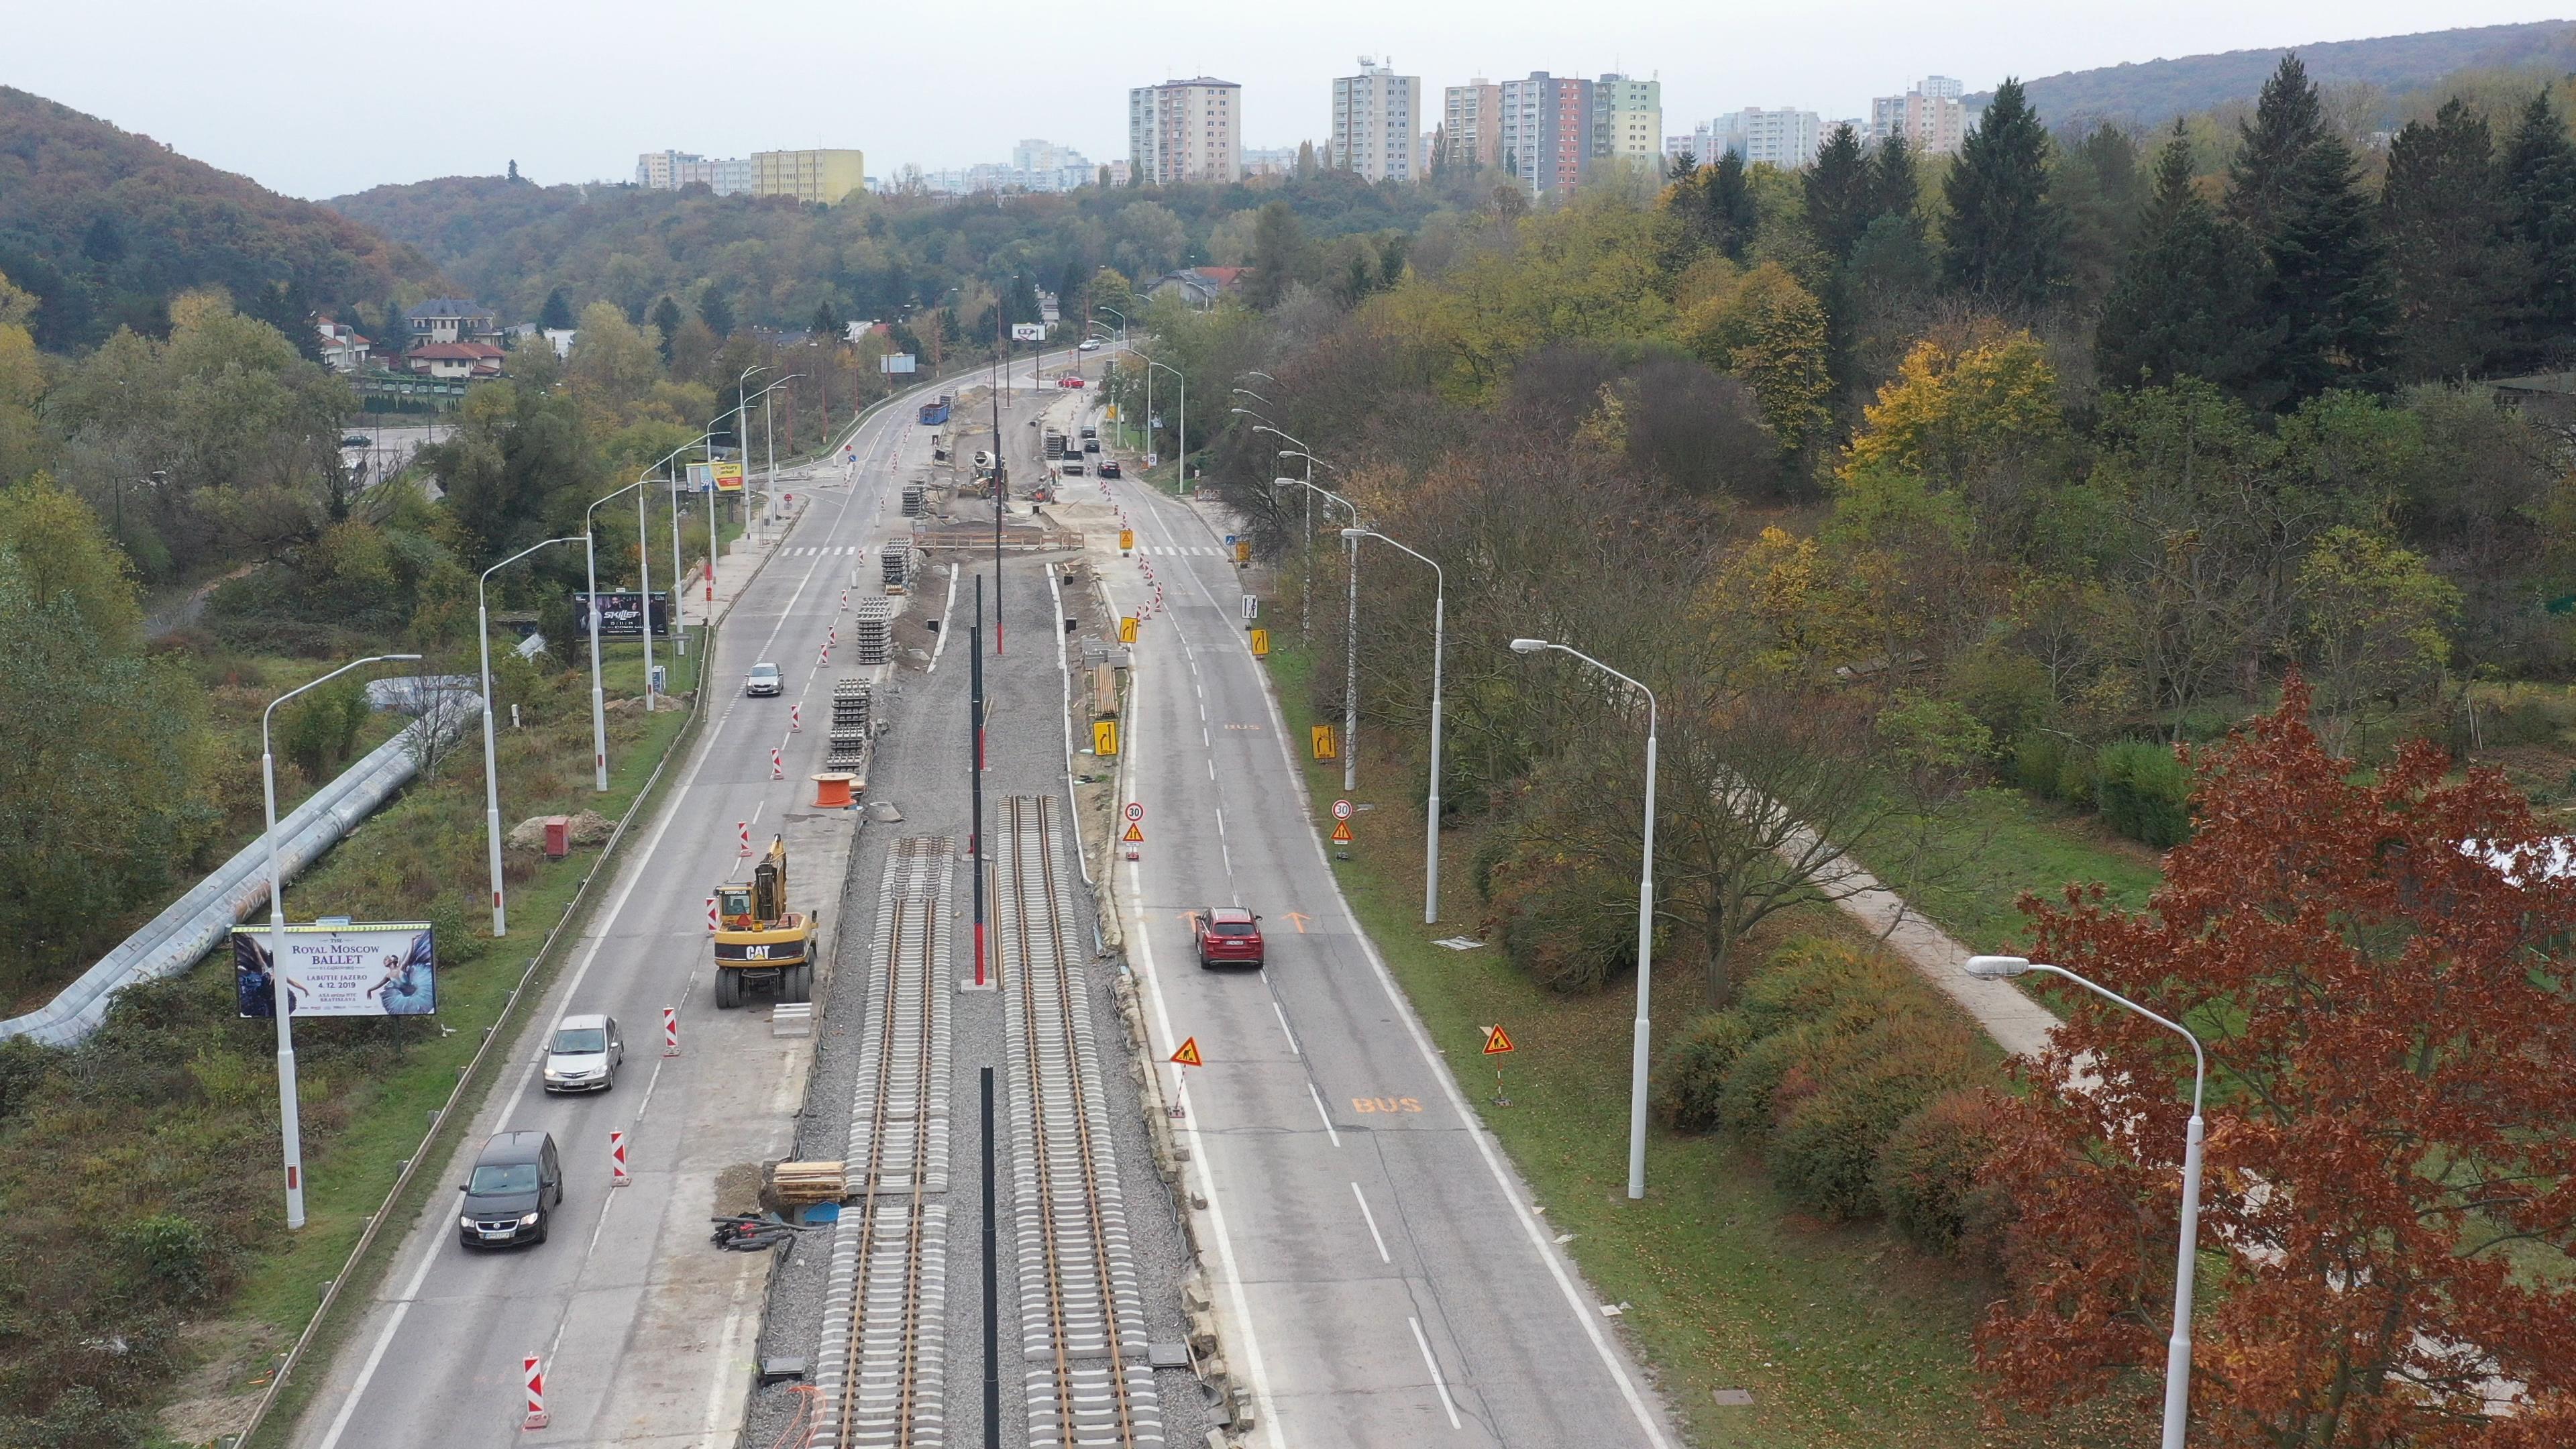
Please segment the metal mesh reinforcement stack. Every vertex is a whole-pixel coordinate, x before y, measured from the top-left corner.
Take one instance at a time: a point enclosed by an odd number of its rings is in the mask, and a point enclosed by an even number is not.
[[[837,682],[833,691],[827,769],[857,771],[864,765],[872,724],[872,690],[868,682],[855,678],[845,678]]]
[[[894,609],[892,601],[882,598],[863,598],[855,604],[853,625],[855,660],[861,666],[883,666],[891,661],[891,625]]]
[[[890,592],[904,589],[908,586],[912,548],[909,538],[886,541],[880,552],[882,580],[885,588]]]
[[[925,511],[926,485],[919,480],[905,483],[902,492],[902,514],[906,517],[918,517]]]

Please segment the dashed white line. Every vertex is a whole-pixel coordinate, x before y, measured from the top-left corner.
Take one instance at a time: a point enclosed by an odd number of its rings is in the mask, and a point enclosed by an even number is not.
[[[1382,1262],[1391,1265],[1391,1258],[1359,1184],[1355,1180],[1350,1185]]]
[[[1284,1037],[1292,1054],[1302,1055],[1279,1002],[1274,996],[1271,1003]]]
[[[1433,1355],[1417,1318],[1408,1318],[1409,1322],[1453,1430],[1462,1427],[1457,1411],[1437,1362]]]
[[[1340,1145],[1337,1132],[1317,1089],[1310,1080],[1308,1085],[1311,1098],[1333,1146],[1338,1149]]]

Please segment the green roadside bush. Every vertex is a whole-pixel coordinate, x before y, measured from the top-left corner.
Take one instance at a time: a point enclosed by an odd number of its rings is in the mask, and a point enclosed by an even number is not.
[[[1751,1026],[1740,1011],[1726,1011],[1703,1016],[1692,1022],[1664,1052],[1657,1066],[1655,1106],[1663,1121],[1678,1130],[1701,1135],[1717,1128],[1720,1093],[1738,1056],[1753,1039]]]
[[[1992,1073],[1970,1028],[1950,1015],[1916,973],[1884,953],[1801,939],[1777,950],[1744,988],[1736,1007],[1695,1020],[1667,1049],[1659,1066],[1656,1104],[1665,1121],[1681,1132],[1716,1132],[1760,1154],[1776,1185],[1801,1207],[1831,1222],[1890,1214],[1909,1239],[1936,1253],[1957,1253],[1985,1141],[1969,1108],[1934,1106],[1962,1098]]]
[[[1899,1010],[1860,1033],[1830,1037],[1821,1055],[1795,1065],[1773,1095],[1775,1126],[1764,1157],[1776,1183],[1804,1207],[1830,1222],[1870,1217],[1880,1208],[1875,1188],[1880,1151],[1898,1128],[1934,1097],[1972,1081],[1976,1066],[1966,1040],[1950,1024],[1930,1015]]]
[[[1992,1125],[2000,1105],[1991,1089],[1962,1087],[1935,1096],[1897,1126],[1881,1146],[1876,1160],[1876,1201],[1892,1227],[1926,1253],[1992,1262],[1998,1245],[2001,1202],[1977,1179],[1994,1146]]]
[[[2189,803],[2191,784],[2189,772],[2169,746],[2139,741],[2123,741],[2103,746],[2094,759],[2095,789],[2103,818],[2118,833],[2163,850],[2183,843],[2190,834]]]

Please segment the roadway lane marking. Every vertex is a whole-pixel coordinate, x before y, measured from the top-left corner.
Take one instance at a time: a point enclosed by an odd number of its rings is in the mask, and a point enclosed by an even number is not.
[[[723,1328],[718,1339],[717,1371],[711,1381],[698,1444],[700,1449],[715,1449],[718,1428],[723,1417],[728,1397],[727,1370],[738,1351],[737,1345],[743,1317],[742,1302],[749,1279],[747,1275],[738,1275]]]
[[[1353,1181],[1350,1186],[1383,1264],[1391,1265],[1391,1257],[1360,1186],[1357,1182]]]
[[[579,965],[559,989],[567,1002],[573,999],[606,938],[605,924],[619,919],[680,810],[680,801],[696,787],[713,750],[720,727],[701,741],[685,782],[678,782],[660,801],[661,817],[640,857],[631,858],[623,868],[626,878],[603,919],[600,933],[588,937]],[[431,1234],[429,1246],[357,1376],[342,1407],[317,1449],[336,1449],[438,1256],[444,1226]],[[533,1058],[526,1063],[498,1119],[505,1124],[514,1116],[541,1059]],[[658,1081],[660,1068],[657,1063],[653,1080]]]
[[[1292,1055],[1302,1055],[1279,1002],[1274,994],[1271,1000],[1271,1004]],[[1266,968],[1264,974],[1266,985]]]
[[[1462,1428],[1455,1404],[1448,1390],[1438,1364],[1429,1346],[1418,1319],[1409,1317],[1408,1321],[1453,1429]]]
[[[1434,1076],[1536,1252],[1653,1449],[1670,1449],[1670,1443],[1576,1286],[1560,1252],[1548,1240],[1535,1213],[1522,1198],[1487,1129],[1470,1110],[1445,1061],[1440,1057],[1371,939],[1359,925],[1332,871],[1320,831],[1297,830],[1309,842],[1326,877],[1333,881],[1333,895],[1400,1022]],[[1277,733],[1281,756],[1295,794],[1312,804],[1301,765],[1288,746],[1284,718],[1261,665],[1250,656],[1248,640],[1234,635],[1241,659],[1249,666]],[[1210,607],[1219,607],[1213,593],[1194,571],[1184,570]],[[1150,516],[1169,534],[1158,500]],[[1206,528],[1205,520],[1194,512],[1189,515]]]
[[[1270,1449],[1287,1449],[1259,1345],[1257,1329],[1249,1305],[1211,1161],[1203,1145],[1191,1156],[1204,1189],[1209,1217],[1234,1318],[1240,1326],[1244,1363],[1251,1382],[1256,1408]],[[1130,865],[1131,888],[1129,897],[1135,928],[1130,937],[1136,957],[1140,958],[1157,1025],[1165,1043],[1176,1042],[1159,973],[1155,968],[1150,929],[1143,907],[1143,863]],[[1143,773],[1137,743],[1131,740],[1123,759],[1132,786]],[[1182,1129],[1195,1138],[1198,1134],[1195,1117]],[[1175,1066],[1181,1092],[1186,1090],[1186,1076]]]
[[[1333,1146],[1337,1149],[1341,1146],[1337,1132],[1318,1091],[1310,1079],[1308,1084],[1310,1095],[1326,1130]]]

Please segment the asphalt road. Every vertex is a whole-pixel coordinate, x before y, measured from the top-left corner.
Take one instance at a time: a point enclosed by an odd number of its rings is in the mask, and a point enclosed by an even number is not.
[[[1467,1108],[1458,1083],[1350,915],[1304,808],[1302,779],[1242,627],[1238,578],[1202,514],[1141,484],[1114,484],[1162,585],[1167,610],[1141,625],[1125,745],[1130,798],[1146,807],[1141,861],[1117,866],[1132,964],[1141,976],[1160,1055],[1193,1036],[1208,1065],[1188,1072],[1186,1145],[1204,1194],[1234,1366],[1251,1380],[1268,1449],[1292,1446],[1664,1446],[1677,1442],[1651,1392],[1516,1173]],[[1243,904],[1263,915],[1268,968],[1201,970],[1185,913],[1210,904]],[[1151,589],[1133,563],[1103,565],[1120,613],[1133,613]],[[1373,829],[1420,829],[1379,815]]]
[[[717,1173],[783,1153],[802,1094],[806,1044],[770,1038],[765,1010],[715,1011],[703,903],[713,883],[739,870],[736,822],[751,821],[756,843],[806,806],[809,773],[822,768],[831,674],[814,667],[844,583],[884,527],[878,509],[898,446],[928,447],[909,407],[895,405],[860,429],[855,481],[830,468],[812,480],[810,503],[720,629],[706,727],[638,833],[537,1018],[546,1027],[567,1011],[608,1011],[622,1024],[627,1060],[614,1090],[593,1097],[553,1098],[535,1080],[546,1029],[526,1033],[446,1177],[460,1183],[472,1151],[495,1130],[537,1128],[554,1134],[567,1168],[563,1206],[547,1244],[492,1250],[459,1246],[456,1192],[443,1189],[406,1236],[382,1285],[292,1437],[300,1449],[386,1449],[519,1444],[730,1445],[742,1414],[765,1260],[717,1251],[705,1242]],[[522,1355],[546,1357],[551,1429],[522,1434]],[[780,662],[788,687],[777,699],[744,699],[737,682],[756,658]],[[802,910],[840,901],[840,883],[791,868],[791,900]],[[627,1132],[633,1182],[613,1189],[606,1140],[611,1129]],[[684,1053],[661,1056],[661,1009],[679,1008]],[[771,747],[786,748],[786,781],[770,780]],[[789,708],[805,689],[802,733],[788,733]],[[542,931],[545,922],[518,918],[514,932]]]

